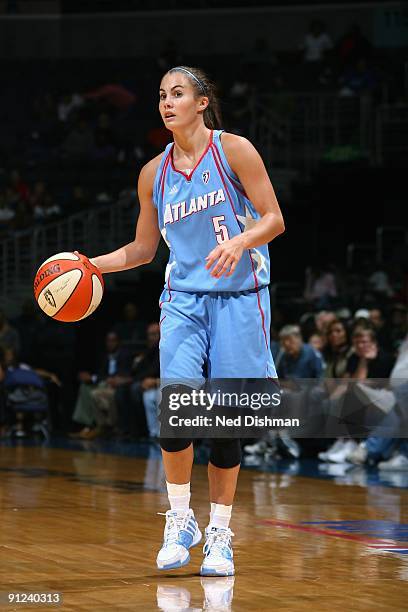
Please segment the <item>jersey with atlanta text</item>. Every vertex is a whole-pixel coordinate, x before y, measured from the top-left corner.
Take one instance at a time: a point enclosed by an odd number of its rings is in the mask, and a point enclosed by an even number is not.
[[[221,130],[213,130],[211,134],[208,146],[193,170],[188,175],[176,169],[173,162],[173,152],[174,142],[167,145],[155,178],[153,192],[153,201],[157,209],[160,231],[170,250],[170,255],[165,276],[166,289],[173,290],[195,292],[228,291],[241,291],[266,286],[269,282],[270,268],[268,246],[264,245],[249,250],[245,250],[233,274],[228,277],[214,278],[206,268],[206,257],[216,246],[250,228],[260,217],[253,204],[249,201],[239,180],[230,167],[221,144]]]

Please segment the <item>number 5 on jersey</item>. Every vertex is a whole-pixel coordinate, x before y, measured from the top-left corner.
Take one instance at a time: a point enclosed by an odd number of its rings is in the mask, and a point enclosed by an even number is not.
[[[230,239],[229,238],[228,230],[226,226],[221,223],[225,221],[225,215],[218,216],[212,217],[212,220],[216,237],[217,243],[220,244]]]

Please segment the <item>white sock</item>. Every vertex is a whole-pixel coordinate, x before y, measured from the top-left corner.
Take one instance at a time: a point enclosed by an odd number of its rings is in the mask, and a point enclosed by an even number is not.
[[[169,501],[171,509],[181,513],[185,512],[189,509],[191,496],[190,491],[190,482],[183,484],[176,484],[170,483],[166,481],[168,496]]]
[[[214,511],[216,504],[215,502],[210,502],[210,507],[211,505],[210,512],[210,523],[211,523]]]
[[[212,512],[210,520],[210,528],[214,527],[227,529],[229,526],[232,510],[232,505],[227,506],[222,504],[216,504],[215,502]]]

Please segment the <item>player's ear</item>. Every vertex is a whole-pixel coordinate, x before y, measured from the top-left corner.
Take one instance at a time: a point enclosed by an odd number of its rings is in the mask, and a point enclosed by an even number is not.
[[[208,107],[209,103],[209,101],[208,97],[202,97],[200,100],[200,110],[204,110]]]

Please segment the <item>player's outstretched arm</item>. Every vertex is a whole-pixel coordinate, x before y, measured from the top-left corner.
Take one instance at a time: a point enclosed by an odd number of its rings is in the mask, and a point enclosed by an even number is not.
[[[103,273],[117,272],[130,269],[151,262],[155,256],[160,238],[160,233],[158,225],[157,211],[153,204],[153,184],[157,169],[160,163],[161,155],[159,155],[144,166],[140,172],[138,184],[138,193],[140,205],[140,212],[137,223],[135,238],[132,242],[110,253],[95,257],[91,261]]]

